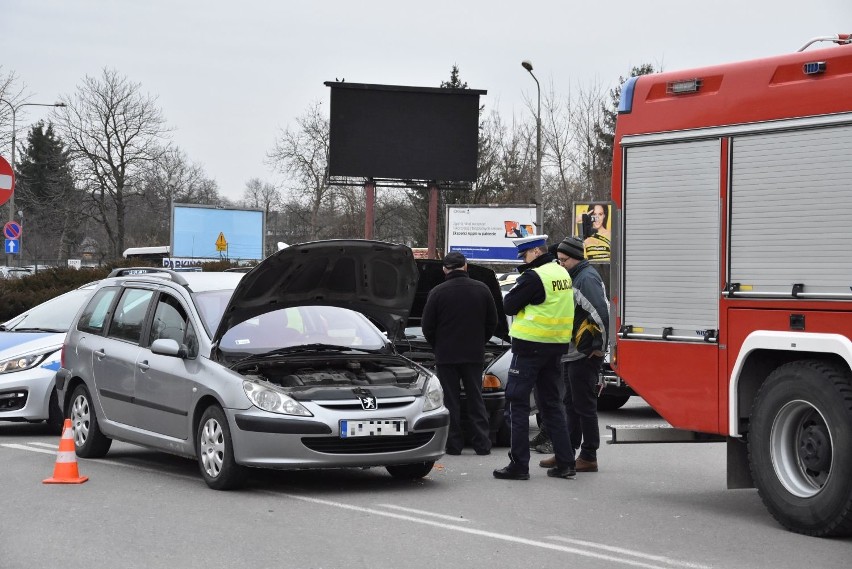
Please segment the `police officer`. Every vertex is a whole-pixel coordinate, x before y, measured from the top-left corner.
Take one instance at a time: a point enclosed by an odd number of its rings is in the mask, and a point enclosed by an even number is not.
[[[546,471],[549,477],[570,478],[575,477],[575,462],[560,392],[561,377],[560,360],[569,347],[573,322],[574,306],[573,291],[570,277],[547,250],[545,235],[513,239],[523,263],[519,268],[521,275],[514,286],[504,297],[505,314],[515,316],[510,331],[513,355],[506,390],[506,417],[511,427],[510,465],[493,471],[493,476],[500,479],[529,480],[529,400],[531,391],[537,388],[538,402],[545,427],[551,438],[555,454],[555,465]]]

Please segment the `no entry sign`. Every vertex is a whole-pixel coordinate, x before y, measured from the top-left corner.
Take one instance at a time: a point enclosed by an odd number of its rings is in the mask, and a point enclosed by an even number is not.
[[[12,168],[8,162],[2,157],[0,157],[0,205],[5,204],[11,197],[14,190],[14,173]]]

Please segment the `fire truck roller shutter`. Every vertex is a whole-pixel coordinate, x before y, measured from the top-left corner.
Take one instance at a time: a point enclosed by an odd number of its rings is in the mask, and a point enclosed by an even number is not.
[[[625,149],[624,216],[623,287],[623,323],[641,329],[646,334],[674,336],[702,340],[705,330],[718,330],[719,274],[719,256],[718,245],[720,226],[719,198],[721,141],[714,139],[630,147]]]
[[[813,127],[765,134],[737,136],[732,141],[730,271],[728,282],[748,285],[753,292],[791,294],[793,285],[801,282],[805,293],[849,293],[852,282],[852,265],[848,261],[852,245],[852,194],[848,187],[852,178],[852,124],[817,128]]]

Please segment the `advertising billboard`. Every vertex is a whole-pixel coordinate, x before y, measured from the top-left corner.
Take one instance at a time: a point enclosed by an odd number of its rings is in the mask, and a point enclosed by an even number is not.
[[[583,224],[585,215],[586,231],[584,242],[586,257],[591,263],[609,263],[611,259],[612,217],[612,204],[607,202],[574,202],[574,236],[584,237]]]
[[[219,208],[192,204],[174,204],[172,210],[171,235],[171,257],[185,259],[214,259],[259,260],[264,258],[264,242],[265,226],[264,211],[260,209]]]
[[[478,262],[509,263],[518,264],[517,251],[512,241],[513,238],[530,236],[538,234],[535,226],[536,210],[534,203],[527,205],[503,205],[499,206],[481,205],[448,205],[446,209],[446,252],[455,251],[463,253],[469,260]]]

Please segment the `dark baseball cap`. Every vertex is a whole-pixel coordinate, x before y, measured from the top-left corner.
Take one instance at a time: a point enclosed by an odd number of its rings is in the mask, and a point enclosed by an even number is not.
[[[461,253],[456,251],[452,251],[447,253],[443,260],[443,266],[446,268],[451,270],[460,269],[466,264],[466,257]]]

